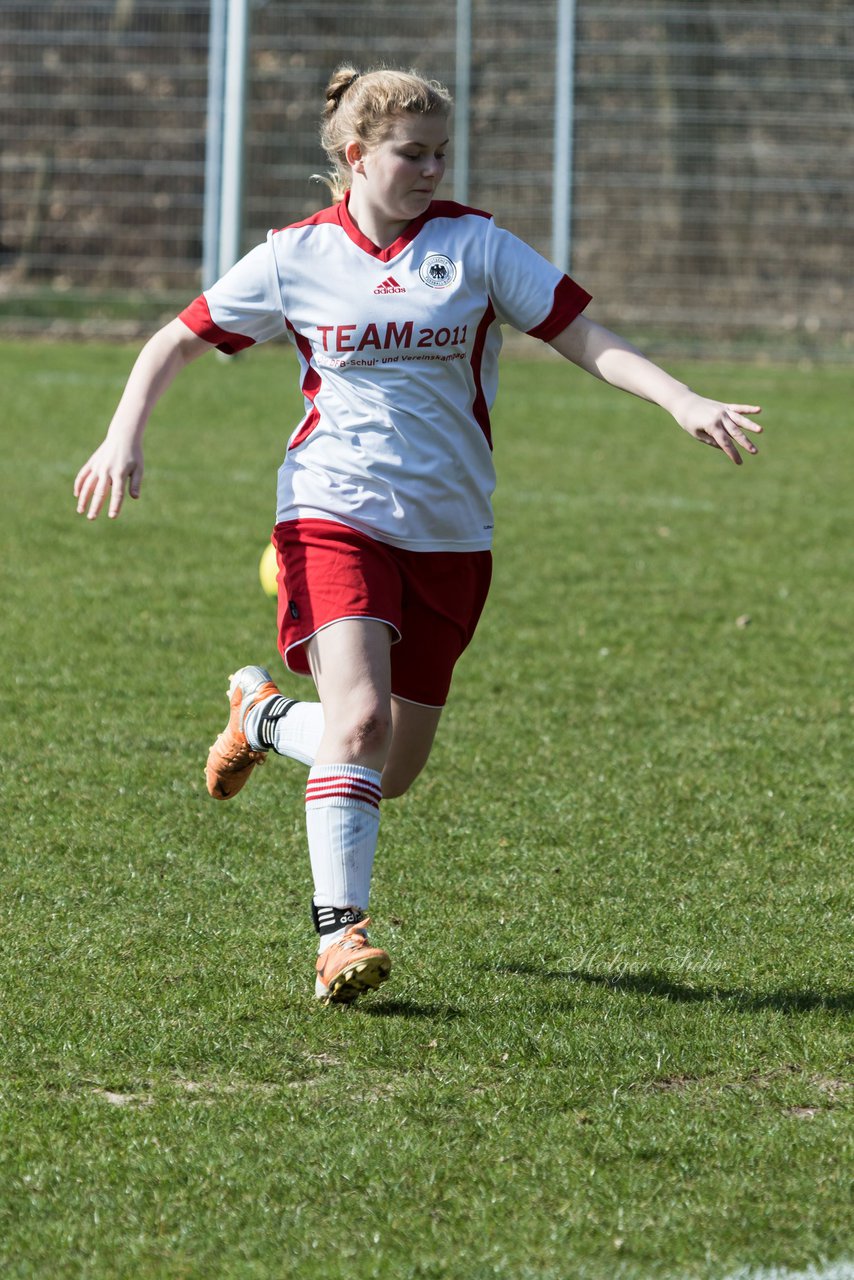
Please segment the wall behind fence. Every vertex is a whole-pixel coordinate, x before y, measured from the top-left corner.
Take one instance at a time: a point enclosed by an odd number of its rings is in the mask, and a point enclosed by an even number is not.
[[[852,260],[854,4],[849,0],[777,0],[744,5],[642,0],[577,0],[572,271],[596,295],[592,313],[658,350],[841,357],[854,345],[850,300]],[[52,0],[0,1],[0,102],[4,124],[0,201],[0,327],[5,333],[76,332],[118,337],[143,333],[199,290],[204,180],[208,0],[91,0],[70,5]],[[326,78],[340,60],[413,66],[454,86],[455,0],[327,3],[269,0],[252,7],[246,165],[245,245],[326,203],[326,189],[309,178],[326,166],[315,133]],[[470,199],[548,254],[551,243],[551,174],[557,4],[551,0],[473,0]]]

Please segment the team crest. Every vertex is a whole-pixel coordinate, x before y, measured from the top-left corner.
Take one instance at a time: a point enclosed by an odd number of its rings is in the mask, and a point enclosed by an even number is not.
[[[456,266],[447,256],[440,254],[429,254],[421,265],[419,272],[421,280],[431,288],[440,289],[446,288],[452,284],[456,278],[457,272]]]

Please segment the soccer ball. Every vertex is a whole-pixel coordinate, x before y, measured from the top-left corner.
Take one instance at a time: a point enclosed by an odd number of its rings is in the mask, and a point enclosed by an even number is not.
[[[266,595],[276,598],[278,591],[277,577],[278,567],[275,546],[271,543],[265,547],[260,560],[259,569],[260,583]]]

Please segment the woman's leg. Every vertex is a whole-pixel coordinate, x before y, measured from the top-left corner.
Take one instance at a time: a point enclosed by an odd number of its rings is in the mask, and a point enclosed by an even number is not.
[[[368,944],[365,922],[384,785],[389,795],[401,795],[423,768],[429,754],[442,709],[391,697],[391,628],[375,620],[348,620],[333,623],[316,634],[305,647],[321,703],[310,733],[301,736],[299,757],[310,765],[306,791],[306,823],[314,887],[313,916],[320,937],[316,993],[324,1002],[347,1003],[387,978],[391,965],[387,953]],[[261,740],[241,738],[248,752],[276,749],[278,728],[294,704],[280,694],[261,668],[245,668],[237,675],[266,680],[272,692],[258,703],[256,721],[266,715],[270,736]],[[239,717],[239,698],[231,718]]]
[[[441,714],[442,707],[431,707],[397,698],[390,693],[390,658],[391,632],[385,624],[370,620],[345,620],[322,630],[305,647],[324,711],[324,729],[314,761],[316,765],[349,761],[378,770],[382,776],[383,798],[399,797],[406,791],[427,763]]]
[[[405,793],[425,766],[430,754],[442,711],[442,707],[434,707],[406,701],[392,696],[391,704],[392,722],[392,742],[382,775],[383,798],[399,797]]]
[[[391,630],[375,620],[342,620],[326,627],[306,643],[306,652],[323,707],[324,729],[306,785],[306,824],[314,889],[313,916],[319,938],[316,995],[326,1002],[350,1002],[365,988],[375,987],[387,977],[391,966],[387,953],[369,945],[363,920],[368,907],[372,871],[379,829],[382,771],[391,743],[390,657]]]
[[[352,756],[353,733],[363,746],[368,719],[375,717],[375,731],[386,717],[384,700],[379,717],[370,711],[377,689],[376,681],[369,682],[370,698],[349,682],[341,698],[333,688],[327,692],[327,707],[331,700],[337,707],[336,722],[326,736],[326,716],[321,703],[297,701],[284,696],[270,697],[250,712],[246,719],[246,731],[253,748],[273,751],[311,766],[322,761],[321,746],[332,762]],[[390,699],[391,741],[382,771],[383,798],[395,798],[404,794],[423,769],[429,757],[442,709],[397,698],[392,694]],[[339,654],[332,649],[322,659],[328,663],[342,661],[341,670],[347,669],[349,647],[346,636],[333,637],[337,651],[339,639],[344,641],[344,652]]]
[[[324,628],[313,636],[305,646],[310,667],[323,709],[324,726],[314,763],[320,765],[343,762],[358,764],[381,772],[388,756],[392,733],[390,652],[392,634],[387,624],[371,619],[345,619]]]
[[[388,626],[375,620],[348,620],[337,621],[316,634],[306,645],[306,653],[323,709],[323,731],[306,786],[306,822],[314,888],[313,917],[319,936],[316,994],[325,1003],[349,1003],[365,990],[376,987],[387,978],[392,964],[386,952],[368,943],[365,918],[379,827],[382,774],[392,740],[390,653],[392,633]]]

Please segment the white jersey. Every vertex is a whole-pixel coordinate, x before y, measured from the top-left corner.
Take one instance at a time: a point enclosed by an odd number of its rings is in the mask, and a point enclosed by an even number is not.
[[[395,546],[416,551],[476,551],[490,548],[493,523],[491,497],[495,486],[489,413],[495,398],[502,322],[547,341],[562,331],[586,306],[591,296],[521,240],[496,226],[490,215],[451,202],[435,201],[390,247],[380,250],[363,236],[350,217],[346,200],[299,223],[273,232],[180,315],[196,334],[229,354],[287,331],[297,350],[306,413],[290,438],[278,481],[277,521],[307,517],[332,519]]]

